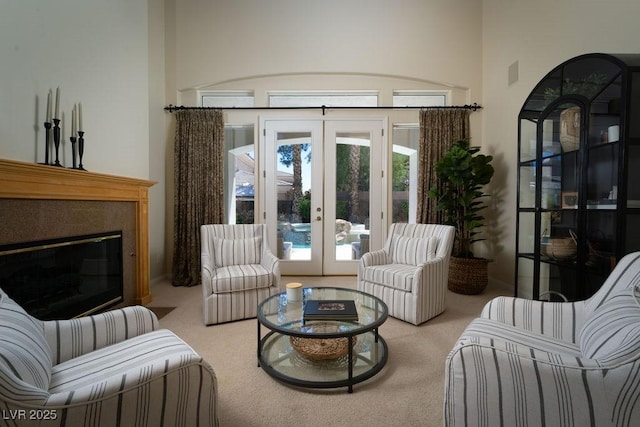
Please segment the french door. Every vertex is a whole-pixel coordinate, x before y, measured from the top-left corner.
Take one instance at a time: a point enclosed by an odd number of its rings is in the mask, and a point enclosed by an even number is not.
[[[262,169],[264,181],[263,192],[263,218],[267,226],[271,249],[280,259],[281,273],[289,275],[323,275],[356,274],[358,260],[365,252],[382,246],[386,225],[386,136],[384,119],[331,119],[261,119],[261,126],[264,151]]]

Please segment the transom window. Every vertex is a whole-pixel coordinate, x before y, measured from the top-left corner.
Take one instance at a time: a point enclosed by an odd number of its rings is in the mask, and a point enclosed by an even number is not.
[[[254,107],[254,96],[253,92],[233,92],[218,91],[214,92],[200,92],[201,104],[204,107],[229,108],[250,107]]]
[[[378,106],[378,92],[333,92],[311,93],[306,92],[302,93],[289,92],[285,93],[269,93],[269,107],[318,107],[322,106],[333,107],[374,107]]]
[[[446,106],[448,95],[446,92],[438,91],[408,91],[398,90],[393,92],[393,107],[423,107]]]

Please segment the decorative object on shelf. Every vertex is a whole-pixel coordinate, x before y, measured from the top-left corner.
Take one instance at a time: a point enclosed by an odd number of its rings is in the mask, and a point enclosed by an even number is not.
[[[85,132],[83,131],[78,131],[78,157],[79,161],[78,168],[80,170],[86,170],[83,166],[83,161],[84,145],[85,139],[84,141],[84,136]]]
[[[54,127],[53,128],[53,134],[55,153],[55,159],[54,163],[51,164],[54,166],[62,166],[62,165],[59,160],[60,135],[60,119],[56,118],[53,118]]]
[[[578,192],[572,191],[563,191],[561,194],[561,207],[564,209],[573,209],[577,208],[578,194]]]
[[[49,165],[50,139],[52,124],[49,120],[44,122],[45,134],[45,155],[44,162],[41,164],[48,165]]]
[[[55,108],[52,114],[52,89],[49,89],[47,96],[46,111],[44,124],[45,132],[45,151],[44,162],[40,164],[62,167],[60,160],[61,128],[60,103],[60,87],[57,87],[55,97]],[[84,149],[84,133],[82,123],[82,103],[74,104],[71,115],[71,129],[69,139],[71,143],[72,165],[71,169],[85,170],[82,164],[82,160]],[[51,135],[53,129],[53,147],[55,150],[55,159],[52,164],[49,159],[51,148]],[[79,166],[77,163],[77,154],[79,158]]]
[[[619,139],[619,132],[620,126],[618,125],[612,125],[614,126],[609,126],[607,132],[607,138],[608,142],[617,142]]]
[[[72,127],[70,140],[72,144],[72,160],[73,164],[72,169],[85,170],[82,163],[82,159],[84,151],[84,131],[82,131],[82,104],[80,103],[74,105],[72,111]],[[79,137],[75,138],[76,133]],[[77,157],[79,161],[79,165],[77,162]],[[76,147],[76,140],[77,142],[77,150]]]
[[[564,151],[567,152],[579,149],[580,143],[580,107],[571,107],[563,110],[560,115],[560,142]]]
[[[72,110],[72,128],[70,137],[72,157],[72,169],[76,169],[77,168],[76,157],[76,121],[77,109],[76,111],[76,106],[74,103],[74,106]]]
[[[484,217],[480,212],[487,206],[480,201],[488,196],[482,188],[489,183],[494,173],[494,169],[491,163],[493,156],[480,154],[479,147],[471,147],[468,139],[462,139],[453,144],[452,148],[436,163],[436,171],[438,178],[438,183],[429,190],[429,197],[436,198],[436,209],[444,213],[444,224],[455,226],[455,236],[454,247],[450,263],[448,287],[454,292],[470,294],[476,294],[482,292],[488,282],[488,272],[487,267],[490,260],[483,258],[476,258],[471,250],[472,244],[484,240],[480,235],[480,230],[484,225]],[[474,263],[454,260],[454,258],[474,259]],[[470,268],[474,271],[463,271]]]
[[[52,90],[50,89],[48,93],[47,98],[46,112],[44,124],[45,132],[45,153],[44,164],[49,165],[50,142],[50,138],[52,125],[51,109],[52,95]]]
[[[545,231],[541,240],[541,250],[540,248],[541,255],[548,257],[555,260],[567,260],[576,256],[577,250],[577,236],[573,230],[569,230],[570,237],[555,237],[548,236],[546,230]]]
[[[60,133],[59,102],[60,104],[60,89],[61,88],[57,87],[56,92],[55,107],[55,111],[54,116],[52,120],[54,125],[53,130],[53,134],[55,153],[55,162],[51,165],[58,166],[62,166],[59,160]]]

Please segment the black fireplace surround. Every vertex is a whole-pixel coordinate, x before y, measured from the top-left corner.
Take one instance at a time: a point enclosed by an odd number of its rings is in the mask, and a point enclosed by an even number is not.
[[[101,311],[123,301],[123,254],[122,231],[109,232],[64,238],[0,246],[0,288],[25,309],[31,315],[41,320],[69,319]]]

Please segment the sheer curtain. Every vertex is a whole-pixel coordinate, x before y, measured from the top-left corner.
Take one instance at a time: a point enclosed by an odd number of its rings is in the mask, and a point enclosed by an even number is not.
[[[469,122],[470,110],[459,108],[429,109],[420,111],[420,132],[418,178],[418,194],[417,223],[430,223],[439,224],[443,223],[442,214],[435,209],[436,204],[435,200],[428,197],[428,191],[437,181],[435,170],[435,166],[444,153],[449,150],[455,141],[465,138],[469,138]]]
[[[172,282],[174,286],[192,286],[200,284],[200,228],[201,224],[224,223],[223,169],[224,135],[224,123],[222,110],[182,110],[175,113],[176,123],[174,158],[175,177],[174,212],[174,246],[172,268],[173,275]]]

